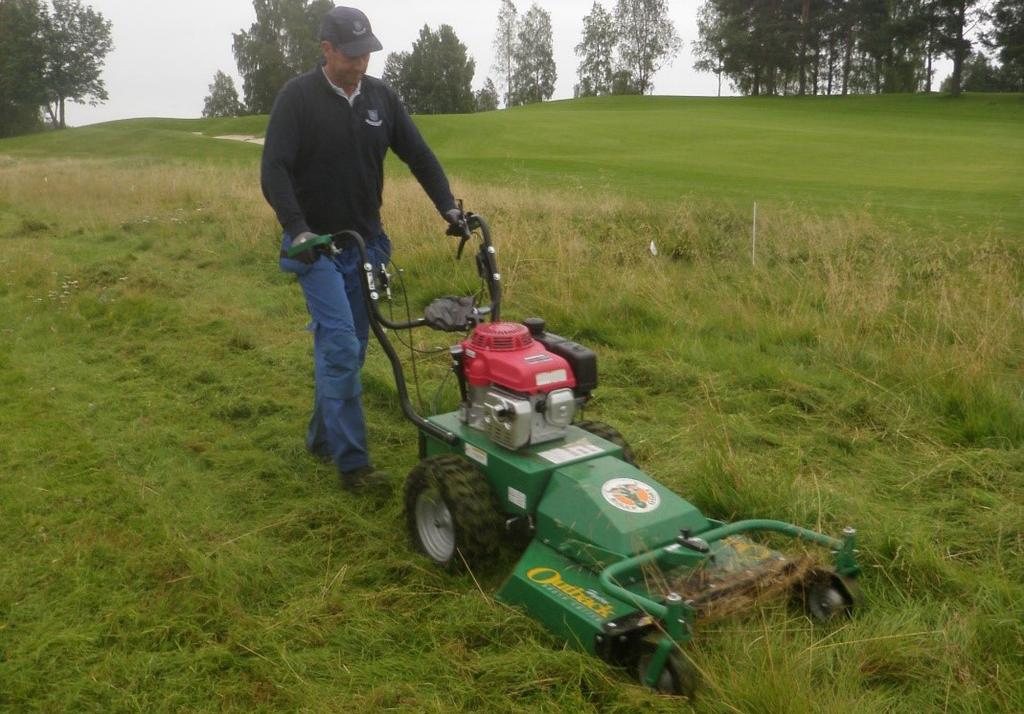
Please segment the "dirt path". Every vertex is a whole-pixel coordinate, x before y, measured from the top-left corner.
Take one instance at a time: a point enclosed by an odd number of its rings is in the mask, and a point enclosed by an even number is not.
[[[261,145],[264,143],[264,139],[265,138],[251,135],[221,135],[221,136],[212,137],[217,139],[241,141]]]

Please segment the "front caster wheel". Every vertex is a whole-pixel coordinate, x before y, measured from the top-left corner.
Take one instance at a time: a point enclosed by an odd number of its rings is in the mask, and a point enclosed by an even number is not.
[[[814,572],[803,585],[800,595],[805,613],[814,621],[820,624],[825,624],[840,618],[851,616],[860,599],[860,589],[855,579],[839,575],[829,571],[822,570]]]
[[[694,666],[677,648],[673,648],[668,654],[663,668],[652,688],[658,693],[676,696],[682,696],[693,699],[700,684],[700,675]],[[635,673],[641,685],[648,686],[647,673],[655,653],[654,647],[645,647],[644,651],[638,657],[635,664]]]

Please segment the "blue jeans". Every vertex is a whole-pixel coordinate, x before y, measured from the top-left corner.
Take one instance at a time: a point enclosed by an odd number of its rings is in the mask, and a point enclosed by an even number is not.
[[[336,257],[322,256],[312,264],[284,257],[280,258],[280,270],[298,275],[311,319],[308,328],[314,335],[315,390],[313,411],[306,436],[306,448],[315,454],[329,455],[339,470],[343,472],[369,465],[365,422],[360,398],[361,390],[359,372],[365,360],[369,331],[368,315],[359,276],[362,263],[356,247],[349,247]],[[391,244],[384,232],[366,243],[374,266],[390,260]],[[291,244],[291,236],[284,234],[281,249],[286,250]]]

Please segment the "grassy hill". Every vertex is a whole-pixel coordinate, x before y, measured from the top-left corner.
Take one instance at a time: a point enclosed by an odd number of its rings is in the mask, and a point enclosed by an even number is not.
[[[983,228],[1020,235],[1024,228],[1024,101],[1020,95],[970,95],[957,100],[944,96],[894,96],[774,98],[606,98],[559,102],[478,115],[420,117],[419,124],[452,175],[476,183],[604,192],[642,201],[671,202],[696,197],[748,206],[754,202],[817,207],[832,211],[860,210],[889,212],[919,227],[960,235]],[[18,155],[135,156],[188,160],[243,161],[260,151],[256,146],[213,146],[191,135],[263,134],[265,116],[223,120],[133,120],[92,126],[61,134],[30,137],[3,143],[1,151]]]
[[[499,246],[509,319],[537,315],[600,353],[601,385],[587,417],[613,422],[632,443],[644,468],[716,519],[777,518],[834,533],[847,524],[860,528],[866,605],[857,618],[823,630],[780,603],[700,629],[690,653],[706,681],[695,711],[842,712],[1024,710],[1024,185],[1024,103],[1019,96],[721,100],[655,98],[566,102],[507,112],[418,120],[470,208],[489,217]],[[305,309],[294,281],[276,270],[278,230],[257,186],[259,147],[208,137],[261,133],[265,118],[233,120],[135,120],[0,141],[0,638],[0,710],[394,711],[687,711],[689,704],[652,695],[621,674],[568,648],[521,614],[491,599],[510,563],[468,577],[439,573],[408,547],[398,497],[379,503],[339,492],[332,470],[308,458],[301,445],[312,389]],[[394,165],[384,214],[412,307],[475,285],[418,187]],[[415,429],[400,418],[386,362],[373,348],[363,380],[371,440],[378,463],[402,477],[416,464]],[[420,360],[425,410],[454,404],[442,356]],[[759,201],[758,252],[752,265],[749,203]],[[450,338],[425,333],[416,346],[443,349]]]

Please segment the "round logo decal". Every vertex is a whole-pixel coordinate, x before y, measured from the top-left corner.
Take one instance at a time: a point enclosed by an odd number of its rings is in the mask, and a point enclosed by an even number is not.
[[[647,484],[631,478],[616,478],[605,482],[602,487],[602,494],[606,501],[617,508],[632,513],[651,512],[657,509],[660,504],[660,497],[656,490]]]

